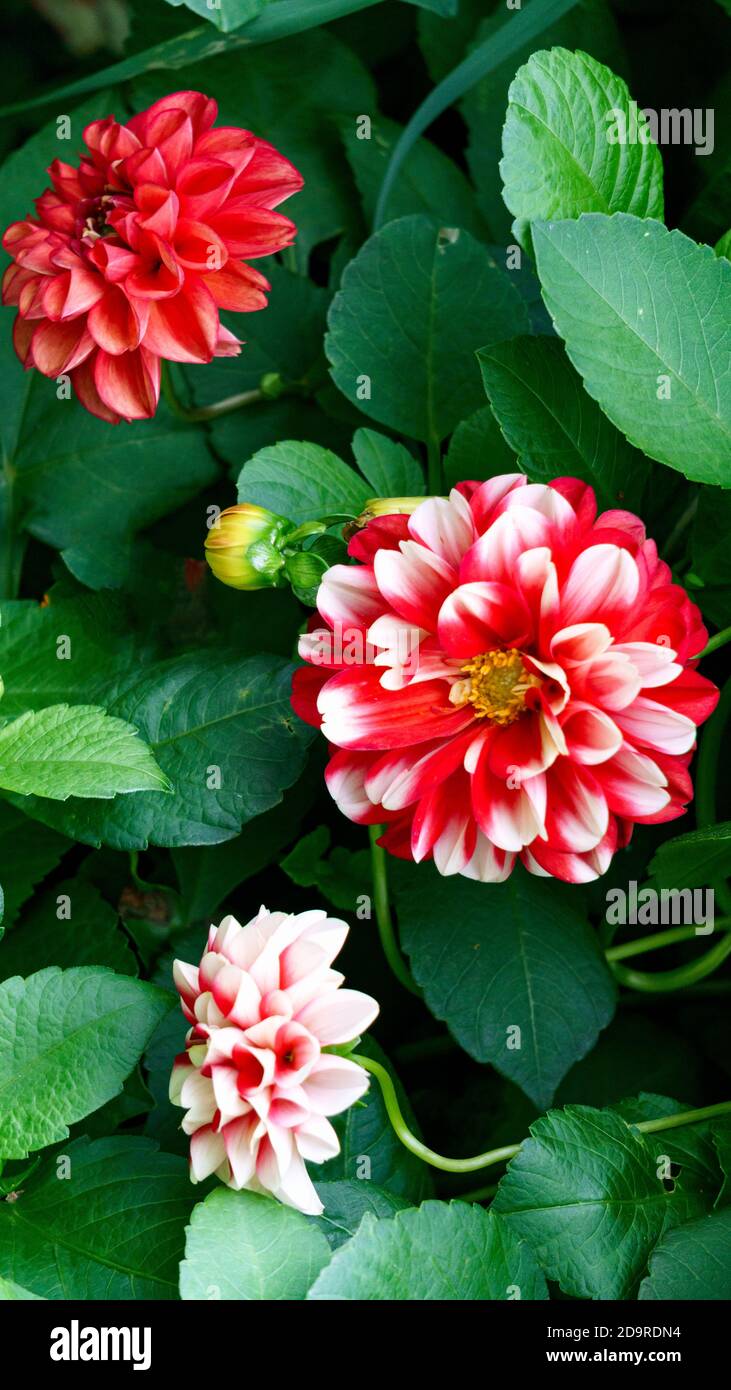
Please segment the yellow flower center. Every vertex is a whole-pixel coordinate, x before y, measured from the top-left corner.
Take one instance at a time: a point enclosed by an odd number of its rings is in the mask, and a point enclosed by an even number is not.
[[[515,649],[505,650],[496,649],[473,658],[460,668],[464,678],[455,682],[450,692],[450,702],[459,706],[471,703],[476,717],[486,717],[500,725],[507,725],[515,721],[525,711],[527,691],[540,684],[540,678],[526,669],[520,653]]]

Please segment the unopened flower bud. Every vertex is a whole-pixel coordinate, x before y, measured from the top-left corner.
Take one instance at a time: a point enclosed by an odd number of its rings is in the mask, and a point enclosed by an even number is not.
[[[396,514],[411,515],[426,499],[422,496],[415,497],[393,497],[368,499],[361,515],[358,519],[359,525],[365,525],[369,521],[377,517]]]
[[[285,561],[280,549],[285,537],[292,528],[288,520],[254,504],[244,503],[224,510],[209,531],[205,544],[206,558],[213,573],[221,582],[236,589],[255,590],[275,586]]]

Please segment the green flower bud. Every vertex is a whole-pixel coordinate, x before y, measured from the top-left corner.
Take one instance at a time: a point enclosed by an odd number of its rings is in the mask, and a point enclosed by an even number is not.
[[[236,589],[253,590],[276,586],[285,562],[280,548],[292,527],[288,520],[254,504],[244,503],[224,510],[210,529],[205,544],[206,559],[214,575],[223,583]]]
[[[424,496],[417,497],[400,497],[374,498],[368,499],[361,515],[358,519],[359,525],[364,525],[369,521],[380,516],[397,514],[410,515],[426,500]]]

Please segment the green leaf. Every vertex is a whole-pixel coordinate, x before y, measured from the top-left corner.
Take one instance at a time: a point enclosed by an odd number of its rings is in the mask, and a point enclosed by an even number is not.
[[[41,1296],[32,1293],[18,1284],[5,1278],[0,1275],[0,1301],[38,1300]]]
[[[629,90],[621,79],[586,53],[557,48],[534,53],[511,82],[506,122],[503,131],[501,171],[505,203],[518,221],[576,218],[583,212],[624,212],[663,220],[662,161],[657,145],[632,136]],[[646,117],[632,105],[642,135],[649,136]]]
[[[138,1060],[158,1021],[171,1005],[168,997],[153,986],[100,968],[80,967],[64,971],[52,966],[23,980],[17,976],[0,985],[0,1158],[23,1158],[30,1152],[68,1137],[68,1125],[85,1117],[121,1091],[123,1081]]]
[[[459,423],[452,436],[444,462],[444,475],[445,487],[450,488],[465,480],[483,480],[504,473],[522,471],[522,467],[501,431],[490,406],[484,406]]]
[[[238,478],[238,500],[258,504],[299,523],[331,514],[357,516],[372,493],[361,477],[334,454],[318,445],[304,442],[285,441],[260,450],[244,466]]]
[[[461,418],[482,404],[475,350],[485,344],[485,334],[492,342],[527,330],[527,314],[519,295],[493,261],[488,250],[462,230],[442,228],[423,215],[393,221],[366,243],[344,272],[342,286],[331,307],[326,345],[333,379],[346,397],[380,422],[415,439],[436,442],[452,431]]]
[[[119,927],[118,916],[93,885],[81,878],[59,883],[36,899],[25,913],[19,927],[7,935],[0,947],[0,980],[23,974],[31,962],[35,971],[50,966],[62,967],[95,965],[107,967],[122,975],[137,975],[137,963],[125,935]]]
[[[655,1160],[656,1170],[667,1174],[668,1160],[671,1172],[663,1179],[668,1191],[673,1193],[673,1209],[668,1221],[676,1224],[695,1219],[713,1208],[717,1201],[723,1177],[710,1123],[683,1126],[667,1131],[643,1134],[643,1141]],[[633,1124],[680,1114],[687,1108],[685,1104],[661,1095],[641,1092],[638,1096],[621,1101],[610,1107],[627,1122]],[[725,1140],[729,1127],[720,1121],[718,1135]]]
[[[209,452],[203,431],[173,420],[164,404],[160,405],[154,420],[122,425],[114,432],[105,422],[96,420],[75,401],[56,401],[49,393],[49,383],[35,371],[25,377],[28,395],[27,422],[15,458],[18,502],[24,509],[24,525],[33,536],[60,550],[64,561],[76,578],[91,588],[118,587],[129,578],[135,534],[191,499],[217,476],[217,467]],[[15,366],[7,367],[17,398],[23,398]]]
[[[263,12],[273,0],[167,0],[167,3],[177,7],[181,5],[208,20],[221,30],[229,32],[247,24]]]
[[[458,1201],[449,1203],[428,1201],[417,1210],[399,1211],[392,1219],[380,1220],[366,1213],[354,1237],[340,1248],[309,1291],[308,1299],[419,1301],[430,1300],[475,1300],[548,1299],[545,1281],[529,1249],[513,1236],[508,1226],[494,1213]]]
[[[105,843],[120,849],[145,849],[149,842],[171,846],[216,843],[238,834],[242,824],[279,803],[283,790],[298,778],[312,733],[292,715],[290,700],[292,665],[279,658],[262,655],[245,659],[204,649],[151,667],[138,676],[135,672],[108,692],[109,707],[117,716],[132,718],[149,743],[173,786],[173,794],[145,793],[118,800],[111,805],[73,800],[58,808],[37,799],[22,803],[29,813],[90,845]]]
[[[615,989],[605,962],[572,888],[515,871],[504,885],[484,885],[462,878],[443,878],[430,867],[420,865],[418,871],[402,866],[394,878],[401,940],[431,1013],[445,1022],[460,1045],[479,1062],[489,1062],[520,1087],[540,1108],[549,1104],[560,1080],[574,1063],[588,1052],[614,1013]]]
[[[112,718],[97,706],[65,705],[50,706],[39,712],[28,711],[0,729],[0,787],[12,792],[64,801],[71,797],[111,798],[122,793],[168,789],[168,781],[156,763],[150,749],[138,738],[136,729],[120,719]]]
[[[727,1301],[731,1296],[731,1208],[727,1208],[667,1233],[650,1256],[649,1273],[640,1286],[638,1297],[640,1301],[661,1300],[676,1300],[689,1301],[702,1300]]]
[[[415,5],[444,17],[453,17],[458,13],[459,0],[406,0],[406,2]]]
[[[174,1299],[177,1295],[178,1263],[182,1255],[184,1226],[195,1197],[183,1158],[158,1152],[156,1145],[142,1138],[120,1137],[90,1141],[83,1137],[46,1161],[18,1202],[0,1204],[0,1265],[8,1276],[39,1297],[52,1299],[107,1300]]]
[[[180,1267],[180,1293],[183,1300],[211,1299],[257,1301],[304,1300],[310,1286],[331,1257],[329,1247],[323,1233],[300,1212],[284,1205],[269,1196],[218,1187],[194,1208],[186,1235],[185,1258]]]
[[[20,811],[6,802],[0,801],[0,862],[4,865],[12,864],[11,880],[5,885],[4,924],[6,928],[12,924],[24,902],[29,898],[35,885],[51,871],[70,847],[70,842],[54,831],[31,820]]]
[[[481,350],[478,355],[487,396],[507,442],[520,457],[522,467],[533,480],[544,481],[563,475],[578,477],[596,488],[601,508],[639,509],[650,469],[646,461],[613,426],[585,390],[559,341],[544,336],[519,338]]]
[[[425,491],[423,469],[405,446],[372,429],[362,428],[357,430],[353,438],[352,448],[358,467],[377,497],[410,497],[423,495]]]
[[[28,600],[3,601],[0,607],[0,670],[4,678],[3,715],[14,715],[65,702],[87,703],[94,698],[115,675],[127,672],[142,655],[142,641],[130,630],[130,614],[118,595],[81,593],[62,598],[53,588],[44,606]]]
[[[618,213],[610,217],[591,212],[575,221],[533,224],[533,239],[545,301],[587,390],[629,440],[648,454],[695,481],[731,485],[731,361],[724,344],[731,303],[731,264],[676,230],[671,232],[657,222]]]
[[[731,872],[731,822],[725,822],[697,830],[664,842],[659,848],[650,864],[650,871],[663,889],[682,889],[711,884],[719,875],[726,876]]]
[[[383,221],[389,221],[412,214],[425,213],[445,224],[462,227],[478,238],[484,237],[486,228],[476,206],[474,191],[458,166],[436,146],[423,138],[413,146],[402,167],[400,177],[392,189]],[[380,115],[369,118],[371,126],[364,128],[361,117],[343,119],[339,124],[346,151],[361,196],[366,222],[371,225],[382,180],[392,151],[402,129],[396,122]]]
[[[199,64],[203,59],[221,54],[222,42],[220,36],[208,23],[156,44],[107,67],[73,81],[61,87],[0,109],[0,116],[45,105],[58,106],[59,100],[92,92],[112,83],[125,82],[142,73],[153,72],[159,68],[176,70],[190,63]],[[255,45],[261,45],[315,28],[320,25],[378,4],[383,0],[279,0],[238,33],[229,34],[225,40],[226,54]],[[165,91],[170,91],[170,83],[167,79]],[[176,81],[180,88],[183,84],[179,77]]]
[[[330,832],[324,825],[302,838],[281,863],[281,868],[299,887],[316,887],[325,898],[340,910],[354,912],[359,898],[370,883],[370,853],[366,850],[352,852],[338,846],[325,858],[330,845]]]
[[[715,1202],[715,1207],[724,1207],[731,1204],[731,1122],[727,1115],[712,1122],[710,1126],[711,1137],[721,1170],[723,1181]]]
[[[325,1209],[322,1215],[314,1219],[333,1250],[337,1249],[355,1233],[363,1217],[367,1213],[379,1220],[388,1219],[398,1211],[409,1207],[408,1201],[365,1180],[317,1182],[317,1191]]]
[[[294,836],[310,799],[310,790],[303,779],[296,791],[288,794],[282,803],[249,823],[241,834],[220,844],[173,849],[172,856],[183,901],[183,911],[187,921],[211,919],[220,905],[233,889],[259,872],[276,858]]]
[[[688,1209],[685,1195],[667,1191],[658,1173],[655,1154],[643,1137],[616,1114],[577,1105],[543,1116],[531,1126],[531,1138],[524,1142],[500,1183],[492,1209],[502,1214],[518,1235],[529,1243],[546,1275],[572,1297],[599,1299],[632,1298],[651,1252],[668,1225],[675,1220],[675,1207],[683,1214]]]

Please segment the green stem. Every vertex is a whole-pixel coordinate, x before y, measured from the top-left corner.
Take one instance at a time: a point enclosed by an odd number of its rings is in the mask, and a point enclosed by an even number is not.
[[[710,638],[706,646],[692,659],[699,660],[719,649],[731,640],[731,626],[720,631]]]
[[[463,1173],[476,1171],[510,1159],[519,1152],[522,1143],[503,1146],[472,1157],[460,1159],[447,1157],[437,1153],[424,1144],[412,1133],[403,1117],[392,1078],[384,1066],[372,1058],[352,1052],[350,1059],[373,1075],[379,1084],[390,1123],[401,1143],[412,1153],[430,1165],[442,1171]],[[655,1120],[640,1122],[631,1127],[646,1133],[658,1132],[712,1118],[731,1111],[731,1100]]]
[[[375,1077],[379,1084],[390,1123],[401,1143],[412,1153],[431,1166],[447,1172],[471,1172],[511,1158],[519,1151],[520,1144],[509,1145],[483,1153],[471,1158],[453,1159],[439,1154],[424,1144],[411,1132],[402,1114],[392,1079],[386,1068],[371,1058],[352,1052],[350,1059],[363,1067]]]
[[[632,956],[648,952],[689,939],[695,939],[699,934],[696,926],[678,926],[656,934],[634,940],[612,947],[605,951],[606,959],[610,964]],[[713,925],[713,930],[731,931],[731,917],[724,917],[716,920]]]
[[[689,1124],[696,1123],[731,1112],[731,1100],[712,1105],[652,1120],[635,1123],[632,1127],[644,1133],[655,1133]]]
[[[384,829],[378,825],[370,825],[369,830],[374,903],[379,934],[385,956],[395,976],[406,989],[417,997],[421,997],[421,992],[413,980],[401,953],[396,936],[389,900],[387,875],[386,852],[377,842]]]
[[[442,463],[440,441],[432,436],[427,444],[427,493],[431,496],[440,496],[443,492],[443,484]]]
[[[723,938],[706,953],[685,965],[671,970],[649,973],[626,968],[618,963],[612,963],[612,971],[619,983],[628,988],[651,993],[674,991],[695,983],[705,978],[719,968],[731,953],[731,933],[726,932]]]
[[[267,398],[259,388],[233,395],[207,406],[199,407],[186,407],[177,396],[168,364],[163,362],[161,376],[162,393],[169,408],[177,417],[190,423],[197,423],[215,419]]]

